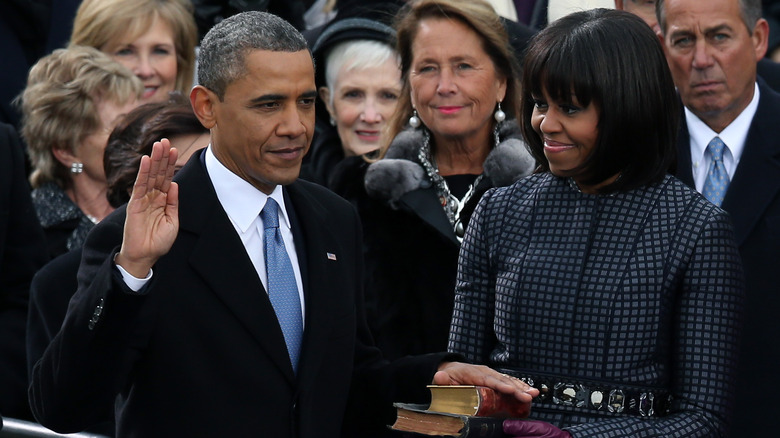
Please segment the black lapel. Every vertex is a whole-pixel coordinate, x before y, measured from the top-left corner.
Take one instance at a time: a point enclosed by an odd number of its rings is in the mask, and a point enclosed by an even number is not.
[[[454,230],[442,207],[438,196],[435,189],[431,188],[413,190],[404,194],[399,201],[400,203],[420,217],[423,221],[431,226],[441,234],[453,242],[456,246],[460,245],[454,232]]]
[[[327,354],[327,340],[332,328],[331,320],[336,316],[331,309],[331,296],[343,293],[338,286],[343,283],[343,279],[335,278],[330,267],[339,262],[328,259],[328,253],[337,255],[342,253],[342,248],[337,239],[327,227],[327,209],[300,181],[285,187],[286,196],[285,201],[290,201],[288,209],[293,225],[293,232],[303,280],[306,306],[305,327],[298,373],[300,386],[305,387],[310,380],[317,377],[317,370]]]

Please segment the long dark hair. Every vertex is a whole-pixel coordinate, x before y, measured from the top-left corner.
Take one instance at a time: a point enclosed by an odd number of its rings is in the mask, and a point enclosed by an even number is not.
[[[585,171],[584,183],[594,185],[620,174],[617,180],[599,189],[601,193],[627,190],[661,180],[673,164],[676,156],[675,142],[680,114],[679,103],[671,75],[659,40],[644,21],[632,14],[617,10],[595,9],[568,15],[554,22],[534,37],[529,45],[523,68],[521,105],[522,113],[521,127],[532,154],[541,165],[541,170],[548,171],[549,167],[543,152],[543,141],[530,125],[534,106],[533,96],[541,96],[544,88],[551,98],[560,102],[572,102],[574,95],[581,107],[594,103],[599,110],[598,137],[596,147],[577,171]]]

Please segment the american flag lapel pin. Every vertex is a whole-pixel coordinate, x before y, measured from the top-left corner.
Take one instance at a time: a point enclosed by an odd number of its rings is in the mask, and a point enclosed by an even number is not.
[[[336,255],[333,253],[327,252],[326,255],[328,260],[331,260],[336,261],[337,259]]]

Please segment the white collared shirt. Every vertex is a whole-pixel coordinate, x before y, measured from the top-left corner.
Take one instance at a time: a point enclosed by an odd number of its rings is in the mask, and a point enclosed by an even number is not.
[[[697,190],[702,193],[711,161],[709,154],[705,154],[707,146],[714,137],[719,137],[726,146],[723,155],[723,162],[730,179],[732,180],[744,150],[747,134],[751,123],[756,112],[760,95],[757,83],[756,83],[752,100],[737,118],[733,121],[720,133],[715,132],[687,108],[684,109],[689,133],[693,179]]]
[[[224,166],[215,156],[210,144],[205,152],[206,170],[210,178],[219,201],[238,234],[253,265],[266,291],[268,290],[268,284],[264,258],[263,243],[264,226],[260,214],[269,196],[279,204],[279,223],[286,250],[292,264],[301,303],[302,316],[305,316],[305,304],[300,267],[291,229],[291,222],[287,213],[281,186],[277,186],[270,195],[266,195]],[[144,279],[137,279],[117,265],[126,283],[132,290],[137,291],[151,278],[152,272]]]

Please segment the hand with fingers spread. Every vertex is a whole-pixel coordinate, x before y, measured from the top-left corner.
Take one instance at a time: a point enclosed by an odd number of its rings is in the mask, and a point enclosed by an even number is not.
[[[571,434],[547,422],[532,420],[505,420],[503,423],[503,428],[506,435],[515,438],[571,438]]]
[[[140,278],[146,277],[152,267],[160,257],[169,251],[178,233],[178,184],[172,181],[178,154],[176,149],[172,148],[168,139],[163,139],[153,144],[151,155],[142,157],[138,174],[131,197],[126,209],[126,216],[122,246],[115,261],[133,276]]]
[[[527,406],[525,417],[530,413],[531,402],[533,398],[539,395],[539,391],[519,379],[496,371],[486,366],[469,364],[458,362],[444,362],[439,367],[434,379],[433,383],[437,385],[473,385],[489,387],[500,393],[511,394],[521,403]]]

